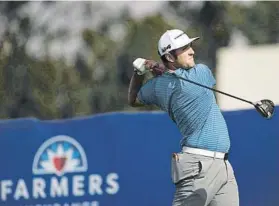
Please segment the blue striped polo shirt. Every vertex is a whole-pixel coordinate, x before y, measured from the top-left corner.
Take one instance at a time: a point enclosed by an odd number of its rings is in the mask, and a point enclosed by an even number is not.
[[[182,135],[181,143],[181,147],[185,146],[210,150],[220,152],[228,152],[230,147],[230,140],[227,125],[215,98],[214,92],[210,90],[180,79],[170,74],[166,73],[162,75],[148,80],[141,88],[138,94],[138,100],[147,105],[156,105],[162,110],[168,113],[177,125]],[[198,64],[192,68],[187,70],[183,69],[179,69],[175,70],[175,74],[182,77],[210,87],[214,86],[216,82],[210,69],[205,64]]]

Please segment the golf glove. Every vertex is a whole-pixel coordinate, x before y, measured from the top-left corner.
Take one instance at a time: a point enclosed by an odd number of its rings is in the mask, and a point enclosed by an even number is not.
[[[148,73],[148,70],[145,66],[146,59],[141,58],[137,58],[133,63],[134,71],[139,75],[144,75],[147,71]]]

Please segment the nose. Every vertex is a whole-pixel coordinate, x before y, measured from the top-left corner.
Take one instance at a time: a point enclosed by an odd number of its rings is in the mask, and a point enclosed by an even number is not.
[[[191,46],[189,49],[189,55],[194,55],[195,53],[193,49],[192,48]]]

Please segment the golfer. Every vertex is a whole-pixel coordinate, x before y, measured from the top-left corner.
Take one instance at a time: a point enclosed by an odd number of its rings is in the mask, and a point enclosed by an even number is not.
[[[128,101],[131,106],[156,105],[162,110],[167,112],[172,120],[174,121],[182,134],[181,144],[181,152],[172,154],[172,180],[176,187],[172,206],[239,206],[238,188],[232,167],[228,160],[228,153],[230,149],[230,139],[226,123],[220,109],[217,104],[213,91],[207,89],[180,79],[169,73],[172,72],[182,77],[210,87],[214,86],[216,82],[210,69],[205,64],[195,64],[194,57],[195,52],[190,45],[200,37],[190,38],[182,30],[174,29],[165,32],[160,38],[158,44],[158,52],[163,63],[163,65],[151,60],[147,60],[139,58],[133,62],[135,71],[131,79],[129,88]],[[152,71],[153,77],[149,79],[145,82],[148,71]],[[168,73],[163,72],[167,69]]]

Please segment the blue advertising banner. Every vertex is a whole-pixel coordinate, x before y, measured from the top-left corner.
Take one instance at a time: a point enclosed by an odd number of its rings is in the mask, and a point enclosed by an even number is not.
[[[181,136],[175,124],[171,122],[166,113],[158,113],[142,112],[140,113],[114,113],[98,115],[91,117],[52,121],[40,121],[36,119],[26,119],[8,120],[0,122],[0,159],[1,163],[0,178],[0,205],[15,206],[131,206],[170,206],[173,198],[174,188],[171,182],[170,169],[171,153],[179,151],[179,143]],[[277,106],[273,120],[266,120],[253,110],[248,110],[229,112],[224,113],[228,124],[232,143],[230,158],[239,185],[241,206],[272,206],[279,205],[279,165],[278,161],[279,153],[279,110]]]

